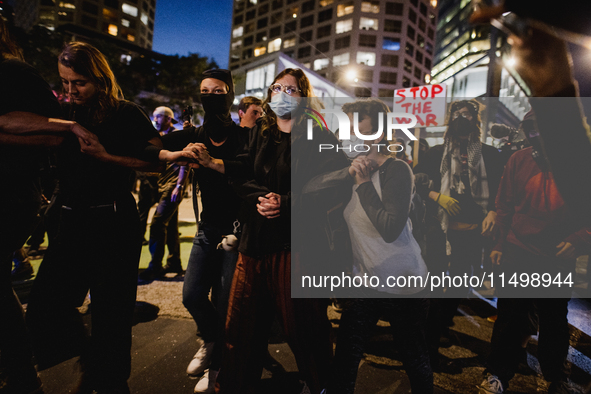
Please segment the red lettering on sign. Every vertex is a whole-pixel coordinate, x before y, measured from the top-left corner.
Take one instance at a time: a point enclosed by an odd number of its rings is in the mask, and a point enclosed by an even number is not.
[[[426,119],[426,125],[427,127],[432,125],[433,126],[438,126],[437,122],[436,121],[436,115],[434,114],[427,114]]]
[[[401,97],[401,100],[400,100],[395,103],[399,103],[403,101],[406,97],[404,93],[405,93],[405,89],[400,89],[396,91],[396,95]]]
[[[440,85],[433,85],[432,90],[431,98],[435,98],[435,96],[443,91],[443,87]]]

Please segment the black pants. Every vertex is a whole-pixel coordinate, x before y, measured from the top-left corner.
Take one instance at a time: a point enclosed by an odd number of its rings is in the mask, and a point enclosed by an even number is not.
[[[0,229],[0,341],[1,367],[16,369],[31,367],[32,355],[22,307],[12,287],[11,279],[12,259],[13,252],[22,247],[29,235],[33,225],[36,220],[39,203],[18,201],[1,201],[0,206],[0,215],[2,222]]]
[[[360,298],[350,300],[346,306],[341,317],[334,360],[334,370],[328,392],[342,394],[353,394],[359,365],[368,341],[380,317],[384,316],[390,323],[393,334],[393,338],[400,353],[404,367],[408,375],[413,393],[433,393],[433,376],[428,355],[425,333],[425,327],[429,301],[421,298]]]
[[[139,229],[139,220],[133,197],[129,195],[117,200],[116,211],[112,206],[92,209],[56,207],[61,210],[58,232],[50,244],[32,289],[26,317],[32,336],[35,355],[41,369],[51,366],[78,354],[82,356],[80,360],[86,379],[93,382],[94,388],[125,384],[129,376],[131,367],[131,330],[137,283],[137,270],[141,248],[141,243],[137,236]],[[82,302],[90,289],[92,326],[90,338],[86,334],[77,308]]]
[[[147,226],[147,221],[151,207],[158,202],[159,198],[158,181],[159,176],[155,176],[142,173],[137,176],[140,182],[138,194],[138,199],[137,208],[139,213],[140,223],[139,233],[141,241],[144,239]]]
[[[542,293],[556,298],[503,298],[503,292],[499,292],[498,309],[498,317],[495,324],[491,341],[491,353],[488,360],[488,371],[499,377],[505,387],[514,375],[521,357],[523,338],[531,333],[536,324],[531,318],[530,313],[535,312],[538,316],[539,331],[538,352],[538,358],[545,379],[550,382],[565,380],[569,374],[566,359],[568,353],[570,333],[567,318],[569,297],[571,289],[562,285],[560,289],[539,288]],[[522,273],[551,273],[553,278],[560,271],[563,279],[570,267],[574,268],[574,261],[562,260],[534,255],[516,246],[510,244],[504,248],[501,265],[506,277],[510,277],[513,272]]]

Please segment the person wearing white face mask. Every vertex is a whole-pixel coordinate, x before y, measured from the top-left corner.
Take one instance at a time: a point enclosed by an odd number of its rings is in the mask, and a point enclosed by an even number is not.
[[[263,105],[265,115],[253,129],[248,153],[240,156],[238,161],[212,159],[204,149],[196,148],[201,166],[217,169],[234,179],[234,184],[248,209],[238,249],[240,253],[231,290],[226,329],[226,346],[215,392],[237,394],[255,392],[255,387],[261,375],[263,358],[267,345],[268,333],[274,313],[278,313],[303,379],[313,394],[320,393],[326,383],[332,352],[329,336],[330,325],[326,315],[327,302],[315,299],[291,299],[292,253],[294,257],[293,270],[300,264],[299,251],[291,251],[292,236],[301,236],[300,232],[292,233],[292,222],[306,220],[312,212],[298,209],[300,191],[306,181],[319,174],[348,166],[346,156],[340,152],[318,152],[318,142],[337,144],[337,139],[330,131],[314,129],[314,142],[306,139],[306,117],[301,116],[305,107],[316,110],[321,107],[314,97],[311,85],[301,69],[287,69],[278,74],[268,90],[268,96]],[[315,228],[311,228],[308,233],[314,233]]]

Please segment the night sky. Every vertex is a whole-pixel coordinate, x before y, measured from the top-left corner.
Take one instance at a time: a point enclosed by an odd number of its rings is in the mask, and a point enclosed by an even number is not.
[[[230,42],[232,10],[233,0],[157,0],[156,7],[155,24],[153,42],[153,50],[160,53],[185,56],[191,53],[197,53],[201,56],[212,58],[216,61],[220,68],[228,68],[228,63]]]

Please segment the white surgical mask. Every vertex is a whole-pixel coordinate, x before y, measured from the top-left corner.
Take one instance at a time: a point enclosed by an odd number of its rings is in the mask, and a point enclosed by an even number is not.
[[[356,135],[352,135],[349,140],[346,140],[346,139],[342,141],[343,150],[349,158],[353,159],[365,152],[363,152],[358,147],[359,152],[355,150],[356,145],[359,145],[364,144],[364,140],[360,139]]]
[[[289,118],[292,112],[293,112],[297,109],[299,104],[296,99],[288,95],[282,91],[278,94],[274,95],[269,103],[271,110],[280,118]]]

